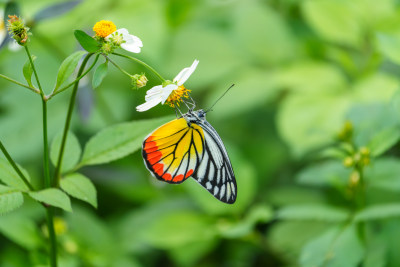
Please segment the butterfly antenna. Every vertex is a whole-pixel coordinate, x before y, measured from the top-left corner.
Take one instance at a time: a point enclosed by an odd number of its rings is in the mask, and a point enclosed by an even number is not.
[[[235,84],[232,84],[220,97],[216,100],[212,106],[205,111],[205,113],[206,113],[212,110],[212,108],[216,105],[219,100],[223,98],[226,94]]]

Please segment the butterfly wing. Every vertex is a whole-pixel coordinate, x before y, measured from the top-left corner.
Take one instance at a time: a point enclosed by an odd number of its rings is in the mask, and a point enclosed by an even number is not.
[[[170,183],[181,183],[193,174],[199,165],[204,155],[204,134],[202,128],[195,124],[188,125],[184,118],[180,118],[167,123],[157,129],[145,138],[142,147],[142,153],[147,169],[158,179]]]
[[[199,122],[199,126],[201,126],[204,131],[204,155],[199,166],[195,171],[192,177],[205,188],[215,197],[221,201],[232,205],[236,201],[237,191],[237,187],[234,173],[225,147],[221,139],[213,127],[205,120]]]

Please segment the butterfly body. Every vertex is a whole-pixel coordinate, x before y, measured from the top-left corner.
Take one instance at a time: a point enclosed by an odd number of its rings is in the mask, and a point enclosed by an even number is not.
[[[208,123],[205,116],[207,113],[202,110],[194,111],[190,110],[181,117],[174,120],[163,125],[147,136],[143,142],[142,153],[146,167],[157,179],[170,183],[176,184],[181,183],[190,177],[194,179],[220,201],[231,204],[235,202],[237,194],[237,189],[235,177],[227,152],[221,139],[214,128]]]

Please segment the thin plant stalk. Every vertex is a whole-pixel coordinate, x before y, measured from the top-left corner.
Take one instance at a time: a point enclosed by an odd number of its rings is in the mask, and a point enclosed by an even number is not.
[[[15,162],[11,157],[1,141],[0,142],[0,148],[3,153],[16,172],[23,181],[32,192],[34,189],[30,182],[28,180],[25,176],[21,171],[18,166]]]
[[[153,68],[144,62],[136,58],[129,56],[117,53],[112,53],[112,54],[129,59],[135,61],[135,62],[140,64],[151,71],[152,72],[162,81],[160,82],[165,82],[165,79]]]
[[[17,81],[9,77],[2,74],[0,74],[0,78],[2,78],[16,84],[26,88],[34,92],[35,93],[40,94],[40,91],[37,89],[24,84]]]
[[[74,108],[75,100],[79,84],[78,80],[74,85],[71,96],[70,100],[66,119],[62,138],[61,144],[54,176],[55,186],[59,186],[60,181],[61,177],[61,171],[62,163],[67,136],[69,130],[72,113]],[[78,71],[77,76],[77,78],[81,76],[88,61],[93,54],[94,53],[88,53],[84,59],[83,60]],[[97,61],[98,56],[95,60]]]
[[[47,104],[44,92],[41,86],[40,81],[29,50],[27,46],[24,46],[26,52],[33,70],[35,77],[40,93],[42,101],[43,128],[43,141],[44,145],[43,147],[44,167],[45,187],[47,188],[51,187],[51,181],[49,169],[48,141],[47,120]],[[57,267],[57,245],[55,232],[54,227],[54,214],[53,216],[54,211],[52,207],[48,206],[46,207],[47,219],[47,224],[50,240],[50,263],[52,267]]]

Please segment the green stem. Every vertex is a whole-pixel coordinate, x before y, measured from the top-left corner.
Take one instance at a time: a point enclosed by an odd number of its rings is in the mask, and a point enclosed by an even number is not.
[[[44,169],[45,187],[47,188],[51,187],[51,183],[49,169],[48,141],[47,124],[47,103],[45,99],[45,95],[41,86],[40,81],[29,50],[27,46],[24,46],[34,73],[37,84],[39,88],[42,101],[43,133],[43,141],[44,145],[43,146]],[[56,238],[54,229],[53,214],[53,207],[46,207],[47,215],[47,224],[49,233],[50,241],[50,262],[52,267],[57,267],[57,248],[56,243],[57,245]]]
[[[79,81],[74,85],[70,100],[66,119],[63,133],[62,140],[59,153],[56,167],[54,175],[54,180],[56,184],[54,185],[59,186],[60,181],[61,177],[61,170],[64,151],[68,132],[70,125],[70,123],[75,102],[76,94],[78,89]],[[78,78],[82,74],[85,67],[88,61],[93,54],[94,53],[88,53],[82,62],[77,74]]]
[[[128,73],[128,72],[121,68],[121,67],[108,57],[106,55],[105,58],[109,61],[118,69],[123,73],[130,77],[131,79],[132,75]]]
[[[40,91],[38,89],[31,87],[27,85],[25,85],[11,78],[4,75],[0,74],[0,78],[2,78],[9,81],[26,88],[34,92],[35,93],[40,94]]]
[[[54,227],[54,219],[53,221],[54,215],[54,208],[50,206],[48,206],[46,207],[47,227],[49,232],[50,242],[50,262],[52,267],[57,267],[57,245],[55,232]]]
[[[153,68],[144,62],[136,58],[129,56],[117,53],[113,53],[111,54],[116,55],[122,57],[127,58],[136,62],[137,63],[138,63],[145,67],[154,73],[161,81],[161,82],[165,82],[165,79]]]
[[[28,180],[21,171],[15,162],[11,157],[4,146],[2,142],[0,140],[0,148],[3,153],[9,162],[20,177],[30,190],[33,191],[34,189],[33,187]]]
[[[63,87],[57,90],[52,92],[50,95],[46,96],[46,101],[50,99],[56,95],[64,91],[81,80],[89,71],[93,69],[93,68],[97,62],[100,55],[97,55],[95,59],[91,65],[82,75],[78,76],[75,80]]]

